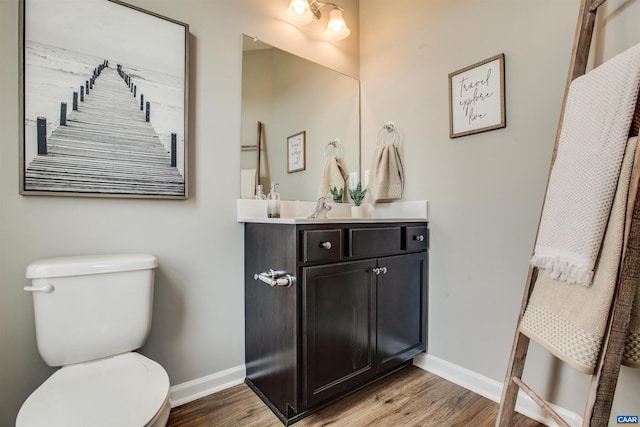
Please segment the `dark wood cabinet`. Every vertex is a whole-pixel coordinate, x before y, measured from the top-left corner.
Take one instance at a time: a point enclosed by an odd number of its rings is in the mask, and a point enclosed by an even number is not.
[[[309,407],[339,393],[354,387],[375,374],[375,281],[371,271],[375,266],[374,261],[358,261],[303,268],[302,292],[303,296],[302,312],[303,378],[303,403]]]
[[[393,223],[293,224],[245,223],[245,352],[247,372],[246,382],[287,426],[321,407],[409,363],[414,356],[426,350],[427,306],[427,255],[428,229],[426,223]],[[292,286],[272,286],[255,279],[255,275],[271,269],[288,273],[298,278]]]
[[[384,258],[379,260],[379,268],[385,269],[378,276],[376,293],[377,299],[377,356],[378,370],[387,370],[425,350],[426,346],[426,330],[427,322],[425,317],[427,300],[426,287],[427,261],[424,253],[409,254]]]

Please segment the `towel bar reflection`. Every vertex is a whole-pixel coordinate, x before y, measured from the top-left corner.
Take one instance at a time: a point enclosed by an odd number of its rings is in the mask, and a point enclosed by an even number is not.
[[[324,155],[326,159],[334,157],[340,159],[343,157],[344,150],[339,138],[335,138],[329,142],[325,148]]]
[[[269,271],[260,273],[258,274],[254,274],[254,280],[259,280],[273,287],[290,287],[296,284],[296,278],[285,271],[277,271],[270,269]]]

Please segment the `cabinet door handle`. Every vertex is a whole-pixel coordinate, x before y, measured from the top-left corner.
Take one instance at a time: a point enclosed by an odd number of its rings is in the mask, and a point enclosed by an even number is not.
[[[387,268],[385,267],[375,267],[377,268],[372,268],[372,272],[377,275],[384,274],[388,273],[387,272]]]
[[[417,235],[413,237],[415,238],[414,239],[421,242],[424,241],[424,236],[422,235]]]
[[[324,248],[328,250],[330,250],[332,247],[332,245],[330,241],[325,241],[327,242],[322,242],[320,243],[320,247]]]

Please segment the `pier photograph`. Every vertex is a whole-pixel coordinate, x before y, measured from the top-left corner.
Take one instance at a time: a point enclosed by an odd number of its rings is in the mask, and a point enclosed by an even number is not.
[[[188,25],[132,7],[120,1],[104,0],[23,0],[24,35],[22,57],[23,81],[23,129],[21,145],[21,195],[60,195],[171,198],[186,199],[187,141],[187,55]]]

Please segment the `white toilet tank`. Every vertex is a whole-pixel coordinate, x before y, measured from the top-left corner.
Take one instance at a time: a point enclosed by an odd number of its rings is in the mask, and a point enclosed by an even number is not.
[[[50,366],[61,366],[101,358],[134,350],[142,346],[150,330],[153,300],[154,274],[159,262],[154,256],[143,254],[88,256],[41,259],[27,266],[26,276],[33,284],[24,289],[32,292],[33,297],[37,343],[42,358]]]

